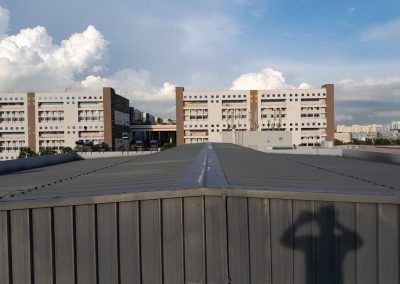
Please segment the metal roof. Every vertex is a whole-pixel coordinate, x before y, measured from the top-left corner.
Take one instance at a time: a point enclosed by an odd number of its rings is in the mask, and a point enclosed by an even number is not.
[[[229,189],[246,189],[307,192],[347,193],[369,195],[400,195],[400,183],[398,182],[399,166],[394,165],[329,156],[269,154],[231,144],[208,143],[185,145],[150,155],[138,157],[110,158],[78,161],[47,167],[18,172],[0,176],[0,202],[23,200],[48,199],[72,197],[129,193],[194,188],[217,187]]]

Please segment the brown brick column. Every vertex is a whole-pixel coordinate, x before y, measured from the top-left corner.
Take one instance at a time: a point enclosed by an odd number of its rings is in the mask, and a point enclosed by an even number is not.
[[[36,126],[35,128],[36,122],[36,116],[35,97],[35,93],[27,93],[27,111],[28,131],[28,146],[31,150],[35,152],[37,151],[36,146]]]
[[[327,125],[326,129],[327,133],[327,137],[326,140],[329,141],[334,141],[334,84],[326,84],[321,87],[326,89],[326,106],[327,104],[326,113]]]
[[[177,146],[185,144],[184,143],[184,117],[183,106],[184,108],[183,101],[183,96],[184,88],[182,87],[176,87],[176,140]]]
[[[104,130],[104,141],[111,149],[113,148],[112,131],[112,97],[113,89],[109,87],[104,87],[103,90],[103,100]]]
[[[256,90],[251,90],[250,93],[250,131],[257,131],[258,129],[258,91]]]

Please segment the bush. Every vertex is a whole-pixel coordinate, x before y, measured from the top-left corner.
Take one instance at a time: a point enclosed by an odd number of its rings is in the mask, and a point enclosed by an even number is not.
[[[74,150],[70,147],[60,147],[60,150],[62,154],[72,153],[73,151]]]
[[[54,147],[45,147],[47,148],[42,148],[39,150],[39,154],[42,156],[53,155],[57,153],[57,152]]]
[[[176,145],[171,143],[167,142],[163,144],[162,149],[163,150],[168,149],[174,147],[176,147],[174,146]]]
[[[391,144],[390,140],[383,138],[379,138],[375,140],[375,145],[389,145]]]
[[[37,153],[33,152],[29,147],[22,147],[21,146],[20,151],[18,158],[24,158],[37,156]]]
[[[338,146],[339,145],[344,145],[344,142],[340,140],[336,139],[334,139],[334,145]]]
[[[110,151],[110,148],[108,144],[104,142],[101,143],[101,148],[105,150],[106,151]]]

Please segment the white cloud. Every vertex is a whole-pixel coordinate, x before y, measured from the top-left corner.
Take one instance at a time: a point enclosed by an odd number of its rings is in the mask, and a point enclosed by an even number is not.
[[[366,100],[377,101],[396,102],[400,103],[400,76],[387,76],[389,77],[375,78],[347,78],[339,81],[336,86],[338,95],[336,99],[345,101],[346,100]]]
[[[257,73],[249,73],[240,75],[236,80],[234,80],[230,89],[233,90],[253,90],[276,89],[291,89],[295,87],[286,83],[286,80],[282,72],[275,70],[271,68],[266,68]],[[306,89],[312,87],[308,84],[303,82],[299,86],[298,88]]]
[[[94,90],[98,90],[105,86],[114,86],[117,93],[121,94],[133,102],[134,106],[144,111],[171,118],[175,116],[175,85],[168,82],[163,83],[162,87],[155,87],[149,72],[142,70],[138,71],[130,69],[126,69],[118,72],[109,77],[105,78],[91,75],[84,79],[81,83],[84,88]]]
[[[391,21],[381,25],[373,27],[369,29],[362,34],[362,39],[366,40],[377,41],[384,41],[388,40],[392,42],[395,40],[400,40],[400,18],[398,18]]]
[[[228,44],[231,39],[236,35],[240,33],[236,24],[229,16],[219,13],[214,13],[210,14],[201,13],[197,14],[193,14],[186,17],[180,25],[184,32],[183,44],[181,46],[181,50],[186,53],[192,55],[213,55],[214,51],[218,45],[224,44]]]
[[[59,44],[54,44],[51,36],[47,33],[46,28],[39,26],[37,27],[24,29],[15,35],[6,35],[0,42],[0,86],[7,89],[22,90],[53,89],[58,89],[76,85],[76,80],[83,75],[92,72],[97,72],[101,70],[108,42],[104,39],[103,35],[92,26],[88,26],[86,30],[81,33],[75,33]]]
[[[335,114],[335,121],[340,122],[345,121],[349,121],[353,120],[353,119],[352,115],[348,114],[339,113]]]
[[[15,35],[4,34],[1,38],[1,33],[8,30],[9,11],[0,7],[0,84],[1,88],[0,92],[9,90],[20,91],[44,91],[63,90],[68,87],[74,90],[99,90],[105,86],[113,87],[119,93],[130,99],[135,106],[149,112],[166,117],[175,117],[175,86],[167,81],[160,87],[154,87],[150,73],[143,70],[138,71],[130,69],[121,70],[110,76],[103,77],[98,73],[105,69],[105,60],[107,53],[107,47],[109,43],[95,27],[90,25],[82,33],[75,33],[59,44],[54,43],[52,38],[47,32],[45,27],[39,26],[32,28],[23,29]]]
[[[3,8],[0,5],[0,38],[1,38],[7,33],[9,25],[9,12],[7,9]]]

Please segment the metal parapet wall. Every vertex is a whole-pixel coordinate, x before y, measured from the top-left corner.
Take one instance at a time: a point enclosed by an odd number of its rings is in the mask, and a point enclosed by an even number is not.
[[[176,283],[366,283],[399,283],[399,199],[391,197],[351,196],[335,194],[293,193],[253,190],[189,189],[187,190],[138,193],[108,196],[85,197],[48,201],[24,201],[0,204],[0,283]]]

